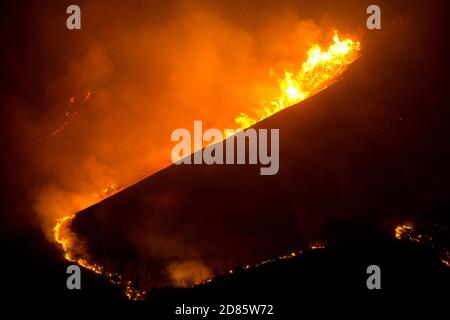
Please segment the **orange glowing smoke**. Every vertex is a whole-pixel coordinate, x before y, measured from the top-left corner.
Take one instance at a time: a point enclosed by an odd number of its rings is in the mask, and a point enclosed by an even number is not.
[[[203,283],[209,279],[211,279],[213,275],[209,268],[200,261],[192,260],[193,261],[175,262],[171,263],[168,267],[169,274],[171,278],[173,284],[177,287],[191,287]]]
[[[315,94],[324,89],[337,79],[347,67],[359,57],[360,53],[360,42],[349,39],[340,39],[336,31],[332,43],[326,51],[322,51],[319,45],[314,45],[307,51],[307,59],[302,65],[298,72],[284,72],[284,78],[279,79],[280,96],[274,100],[269,102],[265,102],[262,109],[258,111],[256,115],[252,117],[244,113],[235,118],[235,122],[243,129],[247,128],[264,119]]]

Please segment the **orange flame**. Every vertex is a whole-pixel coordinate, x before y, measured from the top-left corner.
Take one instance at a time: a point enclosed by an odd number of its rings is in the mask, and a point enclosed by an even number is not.
[[[71,214],[57,220],[56,224],[53,230],[54,239],[57,244],[59,244],[64,253],[64,257],[67,261],[75,263],[97,274],[106,276],[112,284],[122,287],[128,299],[135,300],[139,300],[144,298],[145,292],[134,288],[133,283],[130,281],[124,280],[120,274],[107,271],[103,266],[91,261],[91,260],[80,245],[80,241],[72,231],[71,233],[69,226],[71,221],[75,218],[76,214]],[[104,189],[102,193],[95,196],[98,198],[103,199],[115,193],[121,189],[120,185],[113,184]]]
[[[247,128],[260,121],[319,92],[328,86],[353,62],[360,56],[360,42],[349,39],[340,40],[336,31],[332,43],[326,51],[322,51],[319,45],[315,44],[308,50],[307,54],[308,58],[302,65],[299,71],[294,73],[286,71],[284,73],[284,78],[278,80],[281,93],[279,97],[269,102],[265,102],[263,108],[253,117],[243,113],[235,118],[235,122],[243,129]]]
[[[411,233],[409,232],[413,231],[413,227],[410,223],[406,223],[403,225],[399,225],[395,228],[394,235],[397,239],[402,239],[406,233]]]
[[[60,245],[64,252],[64,258],[68,261],[76,263],[81,266],[94,272],[98,274],[102,274],[103,268],[96,264],[91,263],[84,258],[76,257],[79,255],[75,253],[73,248],[75,247],[76,239],[74,234],[70,232],[68,228],[68,224],[72,221],[76,214],[73,214],[62,218],[58,220],[56,225],[54,229],[54,237],[56,242]]]

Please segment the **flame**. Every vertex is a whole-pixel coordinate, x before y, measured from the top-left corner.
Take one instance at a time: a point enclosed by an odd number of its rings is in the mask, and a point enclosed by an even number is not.
[[[262,120],[319,92],[331,84],[353,62],[360,56],[360,42],[349,39],[340,39],[337,32],[335,32],[332,43],[326,51],[322,51],[320,46],[316,44],[311,47],[307,53],[307,59],[301,66],[300,70],[296,73],[284,71],[284,78],[279,79],[280,97],[268,102],[263,102],[263,108],[253,117],[243,113],[235,118],[235,122],[239,125],[241,129],[245,129]]]
[[[71,214],[57,220],[53,232],[55,242],[60,246],[64,254],[64,258],[68,261],[79,265],[97,274],[105,276],[113,284],[122,287],[128,299],[133,300],[139,300],[143,299],[146,292],[136,289],[131,281],[124,280],[121,275],[117,273],[107,271],[104,267],[92,261],[92,259],[84,252],[83,248],[80,244],[81,242],[70,229],[70,224],[77,214]],[[103,199],[121,190],[120,186],[116,184],[111,184],[111,185],[103,189],[101,194],[96,194],[96,198]]]
[[[410,233],[413,231],[413,227],[412,224],[408,223],[403,224],[405,225],[399,225],[395,228],[394,235],[397,239],[400,239],[404,238],[405,234]]]
[[[60,245],[64,252],[64,258],[68,261],[76,263],[81,266],[94,272],[98,274],[103,274],[103,267],[93,263],[91,263],[85,258],[79,257],[74,248],[76,248],[76,239],[75,234],[71,233],[68,226],[75,216],[75,213],[64,217],[58,220],[54,229],[54,238],[56,242]]]

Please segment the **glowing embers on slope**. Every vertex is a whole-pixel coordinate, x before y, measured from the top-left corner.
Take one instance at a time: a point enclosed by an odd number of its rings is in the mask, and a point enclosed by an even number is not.
[[[242,112],[234,121],[243,129],[247,128],[260,121],[319,92],[324,89],[337,79],[348,66],[360,56],[360,42],[349,39],[340,39],[336,31],[332,43],[326,51],[322,51],[319,45],[314,45],[307,51],[307,59],[301,66],[297,72],[284,71],[284,78],[279,79],[280,96],[272,101],[263,103],[263,107],[252,117]]]
[[[300,250],[298,251],[294,251],[289,254],[284,255],[276,257],[277,258],[268,259],[250,266],[249,264],[240,267],[240,269],[246,270],[250,269],[254,269],[263,266],[267,264],[274,263],[281,260],[289,259],[302,255],[305,251]],[[309,250],[315,250],[327,248],[326,247],[322,242],[315,241],[312,245],[309,246]],[[200,285],[207,284],[205,283],[210,283],[213,279],[214,278],[210,278],[205,281],[199,284]],[[227,272],[231,274],[232,274],[236,272],[236,270],[231,269]]]
[[[91,95],[91,91],[88,91],[85,96],[81,99],[76,100],[78,99],[75,97],[71,97],[69,100],[69,104],[68,104],[66,112],[64,114],[64,120],[62,124],[58,127],[53,130],[49,135],[53,137],[56,136],[60,134],[67,128],[74,117],[78,115],[85,106],[88,100],[90,99]]]
[[[450,249],[442,246],[433,239],[433,237],[425,232],[420,232],[410,223],[406,223],[397,226],[394,231],[394,235],[397,239],[402,240],[406,240],[418,243],[425,246],[428,246],[434,249],[439,258],[441,262],[450,267]]]
[[[90,270],[98,274],[103,274],[103,268],[99,265],[88,262],[86,259],[81,257],[82,253],[76,251],[81,251],[81,249],[77,249],[78,245],[78,241],[76,237],[70,230],[69,226],[75,215],[75,214],[66,216],[58,220],[56,225],[54,229],[54,238],[56,242],[60,245],[64,252],[64,258],[70,262],[74,262],[85,268]]]
[[[407,223],[403,225],[398,225],[395,229],[394,234],[397,239],[408,238],[409,240],[417,242],[417,241],[410,238],[409,236],[412,232],[414,230],[411,224]]]

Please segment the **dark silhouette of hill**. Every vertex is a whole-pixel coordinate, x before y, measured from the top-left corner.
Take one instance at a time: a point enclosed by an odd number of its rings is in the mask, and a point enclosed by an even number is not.
[[[364,247],[358,244],[351,246],[338,246],[323,249],[309,250],[293,258],[280,260],[254,268],[237,270],[232,274],[221,276],[208,283],[191,288],[183,289],[170,287],[154,290],[147,297],[148,305],[154,311],[166,315],[173,315],[176,307],[182,305],[209,305],[218,309],[220,304],[273,304],[277,314],[283,319],[288,319],[288,315],[300,315],[309,310],[324,312],[324,304],[330,308],[335,302],[349,310],[357,310],[357,305],[361,306],[370,303],[371,307],[377,309],[390,303],[398,307],[404,302],[419,301],[423,305],[429,300],[434,300],[437,309],[442,308],[440,301],[448,297],[446,289],[450,283],[450,274],[447,267],[438,261],[431,250],[419,247],[412,243],[385,239],[379,242],[364,242]],[[366,286],[366,268],[376,261],[382,271],[381,290],[368,290]]]

